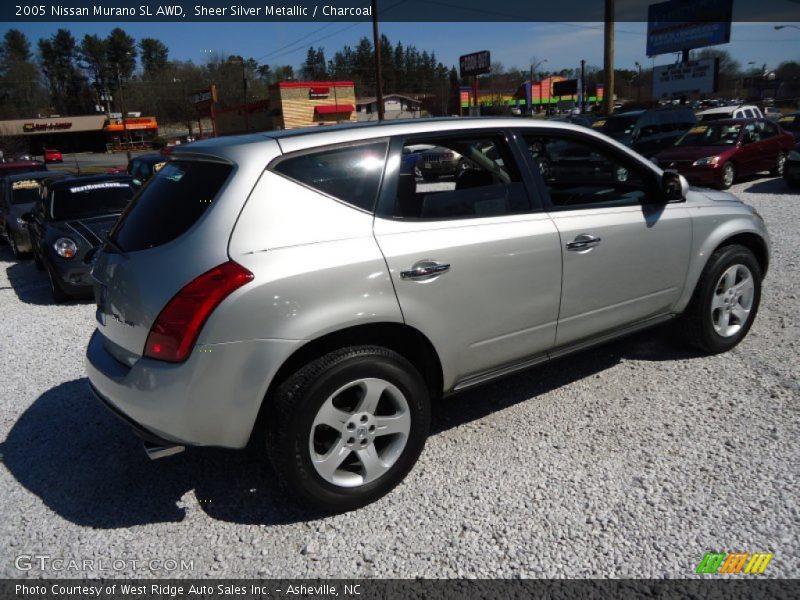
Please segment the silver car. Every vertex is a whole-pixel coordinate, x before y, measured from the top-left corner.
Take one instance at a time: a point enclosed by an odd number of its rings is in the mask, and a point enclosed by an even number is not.
[[[274,132],[208,140],[177,150],[123,213],[94,262],[97,328],[88,345],[86,367],[95,395],[139,433],[151,458],[172,454],[189,445],[242,448],[252,440],[262,445],[283,482],[303,501],[325,511],[348,511],[384,496],[406,476],[421,453],[428,432],[431,401],[638,330],[673,320],[688,342],[710,354],[729,350],[743,339],[754,320],[769,259],[769,237],[758,213],[728,193],[690,188],[679,174],[661,169],[603,134],[570,124],[509,119],[443,119]],[[430,183],[402,166],[403,148],[422,144],[444,148],[472,161],[453,181]]]

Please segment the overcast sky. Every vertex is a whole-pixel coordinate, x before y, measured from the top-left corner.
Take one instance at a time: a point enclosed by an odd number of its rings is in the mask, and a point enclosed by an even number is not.
[[[398,41],[416,46],[421,50],[434,50],[438,59],[448,65],[456,65],[459,55],[478,50],[491,50],[493,62],[500,62],[507,67],[529,68],[532,57],[549,61],[541,69],[556,71],[577,66],[583,57],[590,65],[603,66],[603,23],[493,23],[382,23],[381,30],[394,44]],[[325,47],[327,59],[345,44],[355,45],[361,36],[371,36],[371,25],[367,23],[132,23],[121,24],[133,38],[158,37],[170,48],[170,58],[200,62],[207,60],[206,50],[255,58],[261,63],[301,65],[309,45]],[[722,46],[745,66],[750,61],[773,68],[785,60],[800,60],[800,30],[788,27],[776,32],[773,23],[746,23],[733,23],[731,43]],[[636,60],[650,66],[653,62],[645,56],[646,23],[623,22],[616,25],[616,64],[618,68],[633,68]],[[59,25],[54,23],[14,23],[33,40],[54,34]],[[66,25],[79,40],[86,33],[107,34],[115,25],[107,23],[71,23]],[[663,55],[655,58],[655,65],[675,62],[675,55]],[[2,23],[0,31],[5,32],[12,24]]]

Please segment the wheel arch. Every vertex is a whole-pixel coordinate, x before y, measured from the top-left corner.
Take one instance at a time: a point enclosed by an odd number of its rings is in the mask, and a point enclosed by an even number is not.
[[[680,313],[686,309],[700,283],[701,277],[712,255],[721,248],[733,245],[741,245],[749,249],[754,255],[761,269],[762,279],[766,276],[769,265],[770,250],[765,231],[760,232],[751,227],[744,230],[738,230],[732,229],[733,223],[729,222],[728,226],[708,237],[705,244],[694,254],[695,258],[694,264],[690,265],[690,269],[686,281],[684,292],[675,307],[675,312]],[[698,260],[701,256],[703,260]]]
[[[273,393],[287,377],[309,362],[332,351],[346,346],[377,345],[393,350],[405,358],[419,370],[425,381],[433,400],[443,393],[443,369],[438,353],[428,338],[414,327],[403,323],[380,322],[353,326],[331,332],[309,341],[298,348],[282,363],[269,384],[258,415],[254,431],[262,425]]]

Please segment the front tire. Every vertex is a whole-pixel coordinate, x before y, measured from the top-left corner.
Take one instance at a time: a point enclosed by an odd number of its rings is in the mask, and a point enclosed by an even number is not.
[[[732,162],[726,162],[723,166],[721,172],[720,178],[720,182],[718,186],[720,190],[726,190],[730,188],[733,184],[735,180],[736,176],[736,169]]]
[[[401,482],[417,461],[427,439],[430,417],[430,402],[428,389],[421,375],[405,358],[386,348],[375,346],[354,346],[331,352],[307,364],[280,384],[270,400],[267,424],[267,448],[271,462],[281,479],[304,504],[324,512],[345,512],[368,504],[385,495]]]
[[[762,273],[760,265],[751,251],[739,244],[721,247],[713,253],[703,271],[692,299],[681,320],[683,337],[691,345],[710,354],[725,352],[736,346],[747,334],[756,316],[760,302]]]

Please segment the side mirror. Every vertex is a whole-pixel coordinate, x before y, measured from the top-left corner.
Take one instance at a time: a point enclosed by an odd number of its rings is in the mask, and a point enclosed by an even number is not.
[[[35,219],[34,213],[32,212],[24,212],[20,217],[24,222],[28,223],[32,223]]]
[[[661,181],[661,188],[665,201],[681,200],[685,198],[688,192],[689,186],[688,181],[676,171],[672,170],[664,170]]]

